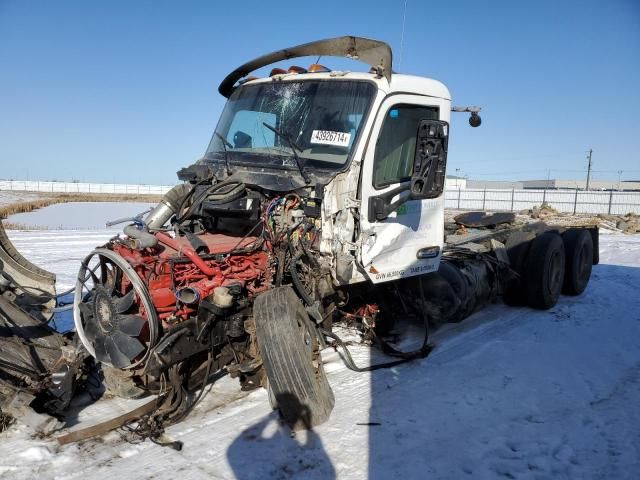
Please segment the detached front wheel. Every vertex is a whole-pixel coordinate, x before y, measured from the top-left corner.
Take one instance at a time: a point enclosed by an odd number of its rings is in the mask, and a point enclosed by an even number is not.
[[[267,377],[271,403],[280,413],[286,423],[294,430],[309,429],[324,422],[329,418],[335,402],[332,390],[327,380],[321,361],[318,341],[315,330],[301,301],[291,287],[280,287],[265,292],[256,298],[253,310],[256,329],[256,339],[262,358]]]

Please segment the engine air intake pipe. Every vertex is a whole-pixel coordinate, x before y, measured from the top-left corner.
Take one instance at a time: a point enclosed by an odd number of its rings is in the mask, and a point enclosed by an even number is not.
[[[151,248],[158,244],[158,239],[153,235],[146,231],[138,229],[135,225],[129,225],[124,227],[123,231],[130,239],[131,246],[135,249]]]
[[[165,194],[157,206],[151,210],[145,219],[144,222],[148,228],[152,230],[161,228],[178,209],[184,198],[193,187],[189,184],[184,183],[175,186]]]
[[[183,255],[190,259],[206,276],[215,276],[219,271],[209,266],[197,253],[194,249],[188,246],[181,245],[177,240],[161,232],[157,232],[154,236],[159,242],[177,251],[179,255]]]
[[[189,287],[185,287],[176,291],[176,297],[179,301],[188,305],[192,305],[197,303],[200,298],[199,292],[195,288]]]

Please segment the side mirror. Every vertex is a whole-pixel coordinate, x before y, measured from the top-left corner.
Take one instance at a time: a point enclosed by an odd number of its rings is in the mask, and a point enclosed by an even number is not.
[[[470,113],[469,122],[470,126],[475,128],[481,125],[481,118],[478,114],[481,110],[481,108],[477,106],[466,106],[468,107],[453,106],[451,109],[452,112],[466,112]]]
[[[471,114],[469,118],[469,125],[474,128],[480,126],[481,124],[481,118],[478,114],[477,112],[471,112]]]
[[[234,144],[234,148],[252,148],[252,137],[244,132],[240,131],[236,131],[233,137]]]
[[[449,126],[447,122],[435,120],[422,120],[418,129],[414,162],[411,180],[410,199],[424,199],[435,198],[441,195],[444,189],[448,141],[448,134]]]

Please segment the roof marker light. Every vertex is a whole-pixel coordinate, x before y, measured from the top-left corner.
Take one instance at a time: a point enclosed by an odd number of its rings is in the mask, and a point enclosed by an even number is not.
[[[302,67],[293,65],[291,66],[290,66],[287,72],[288,73],[293,73],[298,74],[305,73],[308,71]]]
[[[312,73],[327,72],[332,71],[328,68],[320,64],[311,64],[308,69],[308,72]]]
[[[287,71],[281,68],[273,68],[271,71],[269,76],[279,75],[286,74],[287,72]]]

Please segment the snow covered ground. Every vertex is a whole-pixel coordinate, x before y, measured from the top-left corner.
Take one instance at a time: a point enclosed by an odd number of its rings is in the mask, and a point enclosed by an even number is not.
[[[447,326],[432,336],[436,348],[428,359],[373,373],[355,373],[345,368],[336,352],[326,350],[322,355],[337,401],[330,421],[314,430],[291,437],[278,423],[263,390],[242,394],[234,380],[226,378],[217,383],[187,420],[168,429],[168,435],[185,443],[181,452],[150,443],[127,443],[122,432],[113,432],[101,438],[58,448],[52,440],[34,439],[18,424],[0,435],[0,478],[27,479],[153,478],[158,479],[278,479],[282,478],[341,479],[577,478],[640,479],[640,236],[601,235],[601,264],[595,267],[589,289],[580,297],[562,297],[557,307],[545,312],[494,304],[460,324]],[[57,273],[62,287],[70,285],[79,259],[113,232],[8,232],[26,257]],[[115,400],[99,402],[80,412],[80,420],[90,421],[131,405]],[[352,349],[357,362],[366,363],[375,352],[359,345]]]
[[[0,206],[8,205],[14,203],[38,199],[42,198],[46,198],[46,193],[45,195],[35,192],[20,192],[6,191],[0,190]]]
[[[150,202],[71,202],[67,203],[56,204],[30,212],[11,215],[6,221],[16,224],[28,226],[36,226],[40,229],[60,230],[69,229],[88,229],[93,230],[105,229],[106,222],[128,217],[132,217],[153,207],[156,203]],[[121,231],[123,225],[118,225],[109,228],[114,232]]]

